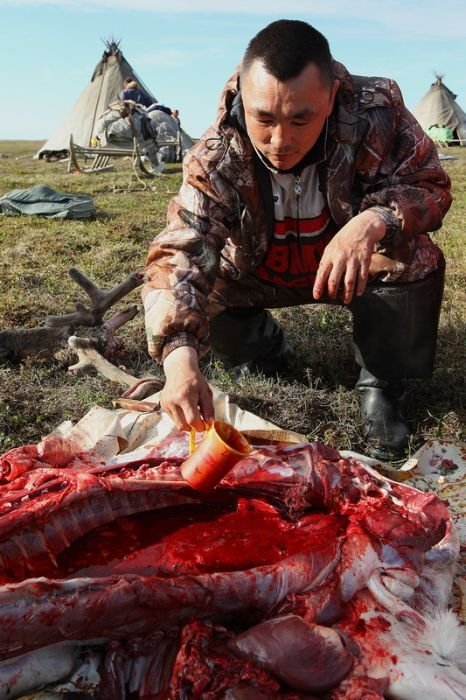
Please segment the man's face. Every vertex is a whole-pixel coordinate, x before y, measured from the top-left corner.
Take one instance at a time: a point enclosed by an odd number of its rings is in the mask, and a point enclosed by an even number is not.
[[[255,61],[245,75],[242,76],[241,91],[245,114],[247,132],[255,146],[274,168],[285,170],[293,168],[315,144],[332,109],[339,84],[336,80],[330,88],[321,78],[321,74],[315,63],[308,64],[298,76],[285,82],[281,82],[268,73],[260,61]]]

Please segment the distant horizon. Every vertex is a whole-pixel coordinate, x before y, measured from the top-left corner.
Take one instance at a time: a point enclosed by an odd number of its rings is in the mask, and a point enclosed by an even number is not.
[[[15,142],[24,142],[39,143],[47,140],[48,137],[44,139],[40,138],[29,139],[29,138],[8,139],[0,139],[0,143]]]
[[[458,104],[466,104],[466,2],[447,0],[440,7],[431,0],[425,0],[419,10],[413,0],[397,0],[376,4],[369,0],[315,0],[310,11],[308,0],[288,0],[285,13],[278,0],[251,3],[240,0],[226,9],[211,0],[171,0],[169,12],[164,1],[152,0],[0,0],[3,33],[0,54],[3,64],[10,66],[4,91],[8,108],[0,110],[0,140],[21,141],[46,141],[54,133],[88,83],[109,39],[119,41],[123,55],[160,102],[179,109],[183,129],[194,138],[199,138],[214,119],[223,85],[236,68],[250,39],[269,22],[284,17],[309,21],[327,37],[334,57],[355,74],[377,75],[394,79],[399,84],[408,109],[413,110],[440,73],[447,87],[458,96]]]

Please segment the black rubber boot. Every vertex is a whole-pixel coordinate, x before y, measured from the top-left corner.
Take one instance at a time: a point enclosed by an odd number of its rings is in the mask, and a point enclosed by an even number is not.
[[[403,407],[406,395],[406,380],[391,381],[381,380],[373,376],[365,368],[361,370],[356,386],[363,423],[363,432],[369,455],[383,461],[400,460],[405,457],[409,444],[410,430],[403,414]]]
[[[294,364],[296,359],[295,353],[286,341],[283,330],[279,324],[267,310],[255,308],[231,308],[224,311],[210,321],[210,339],[212,350],[215,356],[222,361],[227,369],[234,368],[234,379],[238,380],[250,373],[260,373],[267,377],[277,376],[290,370]]]
[[[249,374],[261,374],[266,377],[271,378],[276,378],[289,375],[295,368],[297,363],[296,352],[287,344],[279,354],[267,354],[254,360],[235,366],[233,370],[233,380],[237,382],[244,378]]]
[[[436,347],[438,326],[443,292],[445,269],[444,265],[423,280],[404,284],[386,283],[371,283],[363,295],[354,299],[350,306],[353,316],[353,336],[356,362],[377,378],[384,379],[430,378],[433,371]]]
[[[353,334],[356,361],[362,369],[356,387],[359,396],[365,436],[370,454],[379,459],[402,459],[409,442],[409,429],[402,412],[408,378],[430,378],[433,372],[439,319],[443,292],[445,265],[424,279],[416,282],[401,284],[374,283],[369,285],[364,295],[354,300],[350,307],[353,314]]]

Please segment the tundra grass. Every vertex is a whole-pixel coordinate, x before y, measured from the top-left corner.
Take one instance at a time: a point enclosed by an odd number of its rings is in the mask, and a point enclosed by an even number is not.
[[[167,205],[181,182],[181,166],[171,165],[164,174],[154,180],[138,180],[129,161],[116,161],[113,172],[88,175],[67,173],[67,162],[48,163],[31,159],[42,142],[0,142],[0,196],[13,189],[43,184],[64,192],[90,194],[98,211],[95,219],[87,221],[64,221],[30,217],[0,216],[0,330],[40,325],[47,316],[73,312],[76,302],[87,304],[87,298],[67,274],[70,267],[78,267],[102,288],[109,289],[135,270],[142,271],[150,242],[164,227]],[[228,393],[237,404],[278,425],[339,448],[365,452],[356,398],[353,389],[358,371],[353,358],[350,315],[345,308],[318,305],[275,311],[299,357],[292,376],[275,380],[251,376],[234,384],[231,374],[209,355],[202,362],[209,380]],[[453,181],[454,202],[441,230],[433,235],[447,257],[446,289],[440,323],[436,367],[432,380],[414,380],[410,384],[406,411],[413,434],[411,452],[431,437],[464,442],[466,294],[466,148],[444,151],[457,159],[443,162]],[[29,358],[22,362],[0,364],[0,453],[14,446],[36,442],[63,421],[77,422],[95,403],[109,408],[125,388],[95,374],[72,375],[67,368],[77,360],[70,350],[62,350],[53,357]],[[143,317],[141,312],[118,333],[123,344],[116,362],[136,376],[163,373],[147,354]],[[140,290],[135,289],[116,309],[140,302]]]

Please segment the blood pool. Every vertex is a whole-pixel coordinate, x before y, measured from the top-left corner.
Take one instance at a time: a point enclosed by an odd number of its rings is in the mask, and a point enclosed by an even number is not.
[[[125,517],[100,527],[83,537],[58,556],[58,567],[55,576],[67,577],[82,576],[96,577],[119,573],[133,573],[164,576],[210,572],[243,570],[278,562],[300,551],[311,551],[328,556],[328,548],[334,548],[340,536],[344,534],[347,524],[346,517],[316,513],[308,514],[295,523],[285,520],[271,505],[259,500],[239,499],[237,509],[232,511],[200,505],[178,506]]]

